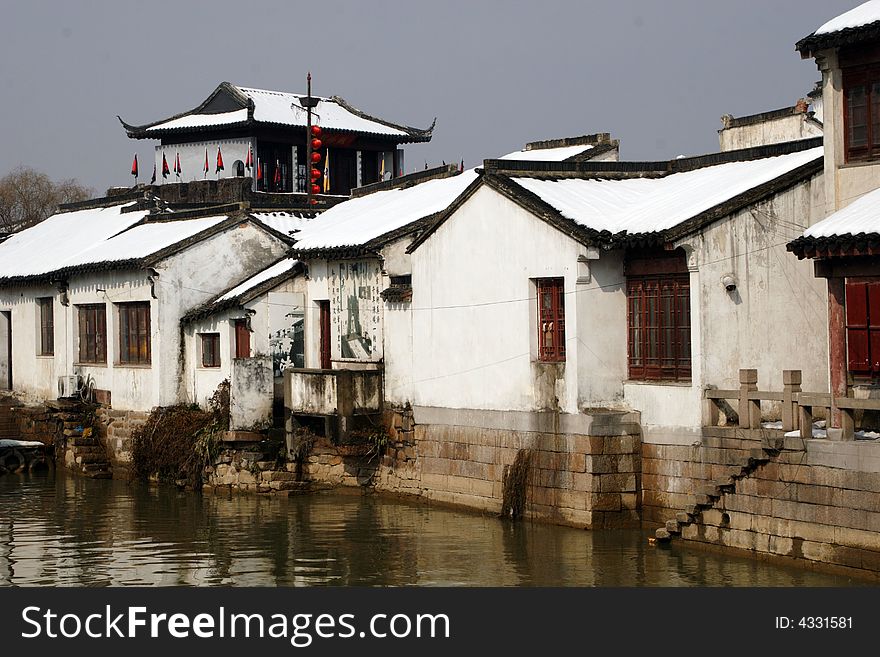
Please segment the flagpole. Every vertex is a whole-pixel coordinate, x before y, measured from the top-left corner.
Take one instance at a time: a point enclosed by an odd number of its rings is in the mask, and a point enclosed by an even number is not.
[[[312,166],[312,110],[317,104],[317,99],[312,98],[311,91],[311,75],[309,71],[307,75],[307,97],[300,100],[301,104],[305,106],[307,110],[306,150],[306,169],[309,175],[306,175],[307,201],[307,205],[310,209],[313,203],[312,192],[312,186],[310,173]]]

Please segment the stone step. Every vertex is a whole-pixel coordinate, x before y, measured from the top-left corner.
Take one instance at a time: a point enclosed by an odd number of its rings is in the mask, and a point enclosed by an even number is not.
[[[765,463],[771,459],[767,454],[764,449],[760,448],[754,448],[749,450],[749,460],[753,462],[758,464]]]
[[[695,516],[701,513],[701,509],[698,505],[694,504],[688,504],[685,508],[685,512],[690,516]]]
[[[707,496],[716,498],[721,496],[721,492],[720,487],[713,483],[708,484],[702,484],[696,488],[696,492]]]
[[[80,447],[90,447],[99,445],[97,438],[93,437],[75,436],[69,439],[69,445],[79,448]]]
[[[655,531],[655,537],[657,541],[662,542],[668,542],[671,538],[671,534],[664,528],[660,528]]]
[[[693,516],[684,511],[676,513],[675,520],[681,525],[690,525],[693,521]]]
[[[712,506],[713,502],[712,498],[702,493],[698,493],[693,496],[694,498],[694,503],[698,506],[703,507],[707,507]]]
[[[78,446],[72,448],[74,456],[94,455],[98,455],[106,457],[106,453],[102,446]]]
[[[666,531],[672,534],[680,534],[680,523],[676,520],[672,519],[667,521],[665,527]]]
[[[102,451],[101,453],[83,454],[75,456],[75,462],[79,464],[90,464],[101,463],[105,464],[108,463],[106,455]]]

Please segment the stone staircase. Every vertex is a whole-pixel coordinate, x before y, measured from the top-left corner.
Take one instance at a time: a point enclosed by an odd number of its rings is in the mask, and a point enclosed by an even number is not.
[[[698,520],[704,511],[715,508],[727,493],[735,492],[737,482],[750,476],[759,468],[769,462],[781,452],[785,446],[785,438],[780,435],[765,439],[763,446],[750,449],[748,455],[739,457],[736,465],[738,469],[721,481],[717,480],[700,486],[692,497],[692,502],[686,506],[684,510],[676,513],[675,518],[668,520],[665,525],[655,531],[656,542],[666,542],[681,534],[682,527],[689,526]]]
[[[73,420],[65,420],[63,430],[66,441],[66,446],[64,458],[66,467],[73,471],[88,477],[98,479],[112,479],[112,469],[105,450],[90,428],[85,430],[80,422]]]

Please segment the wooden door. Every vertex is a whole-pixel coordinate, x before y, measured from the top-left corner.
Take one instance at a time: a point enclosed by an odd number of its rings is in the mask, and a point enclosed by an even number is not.
[[[248,328],[246,319],[235,320],[235,358],[250,358],[250,332]]]
[[[320,365],[321,369],[331,369],[331,336],[330,309],[329,301],[319,301],[320,323]]]

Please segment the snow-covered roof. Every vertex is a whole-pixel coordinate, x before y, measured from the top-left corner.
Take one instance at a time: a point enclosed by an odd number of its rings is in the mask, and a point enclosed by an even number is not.
[[[139,222],[147,215],[146,211],[123,212],[124,208],[134,204],[129,204],[59,213],[32,227],[14,234],[0,244],[0,278],[40,275],[81,262],[83,253]]]
[[[880,0],[870,0],[830,20],[818,28],[813,35],[822,35],[829,34],[846,29],[861,27],[875,22],[880,21]]]
[[[315,218],[306,213],[289,211],[273,211],[269,212],[251,212],[252,216],[266,226],[274,230],[283,234],[288,235],[295,231],[299,231]]]
[[[199,131],[258,123],[297,127],[307,127],[307,112],[301,102],[305,94],[244,87],[224,82],[201,104],[193,110],[162,120],[139,126],[130,125],[121,120],[130,137],[138,138],[158,138],[170,131],[177,132]],[[319,102],[312,112],[312,122],[327,130],[359,133],[382,136],[396,142],[430,141],[433,127],[423,130],[397,124],[371,116],[352,106],[340,97],[322,97],[314,96]]]
[[[290,258],[286,258],[261,271],[214,299],[211,303],[214,304],[238,298],[262,284],[294,269],[298,262],[297,260]]]
[[[191,114],[180,117],[146,128],[146,132],[165,130],[211,126],[219,126],[240,123],[247,121],[248,117],[248,113],[247,108],[223,113],[201,114]]]
[[[227,215],[138,224],[147,215],[147,211],[122,212],[126,205],[113,206],[58,213],[37,225],[14,235],[0,244],[0,279],[40,276],[63,270],[102,263],[126,262],[150,256],[213,227],[227,219]]]
[[[254,101],[254,119],[260,122],[286,125],[307,126],[307,112],[299,100],[306,95],[293,93],[238,87],[240,91]],[[375,120],[364,118],[355,114],[332,98],[319,98],[320,102],[313,110],[313,123],[324,127],[350,131],[398,136],[403,137],[408,136],[406,131],[388,126]]]
[[[502,156],[498,159],[507,160],[534,161],[562,161],[581,154],[593,148],[593,144],[585,144],[583,145],[568,146],[556,148],[546,148],[515,151]]]
[[[300,252],[313,249],[328,249],[361,246],[446,209],[477,177],[476,171],[471,169],[450,177],[429,180],[406,188],[397,188],[381,191],[353,198],[328,209],[294,236],[297,240],[293,248]]]
[[[547,179],[517,176],[510,179],[537,196],[564,216],[591,230],[633,234],[658,232],[672,228],[691,218],[822,157],[823,149],[819,147],[798,152],[755,160],[729,162],[654,178],[609,179],[605,178],[569,178]]]
[[[823,238],[849,235],[880,234],[880,188],[862,196],[845,207],[813,225],[804,232],[804,236],[808,238]]]

